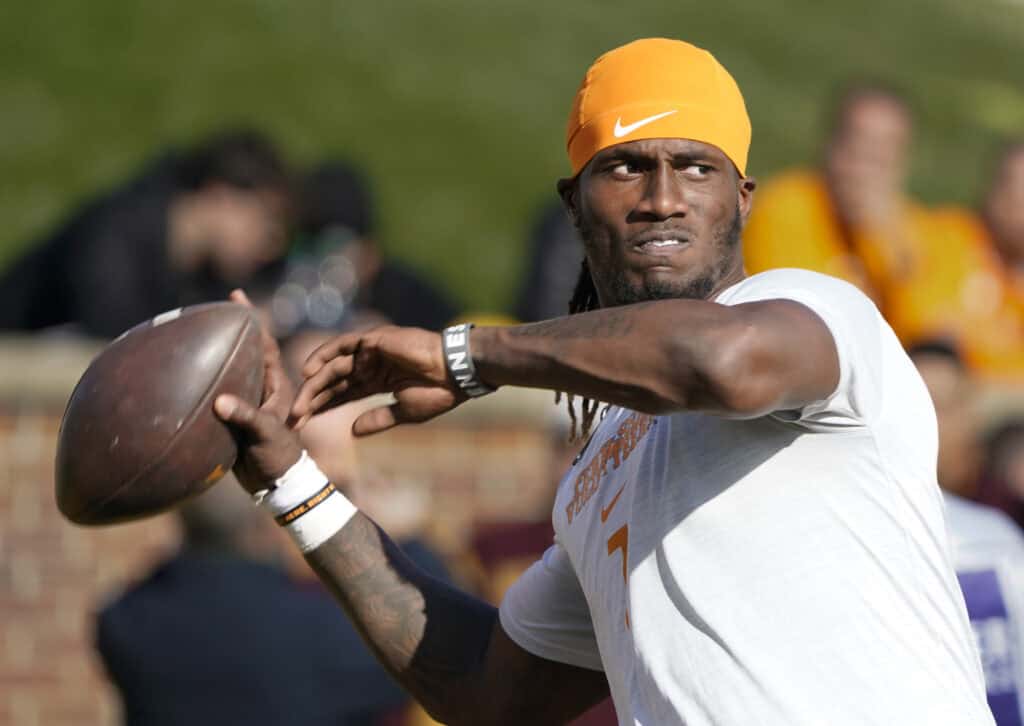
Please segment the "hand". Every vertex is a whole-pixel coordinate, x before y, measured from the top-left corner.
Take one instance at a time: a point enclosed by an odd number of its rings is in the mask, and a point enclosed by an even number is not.
[[[264,387],[261,406],[257,409],[235,396],[227,394],[218,395],[213,407],[219,418],[234,428],[239,435],[239,455],[233,470],[244,488],[252,493],[268,488],[273,481],[281,476],[300,458],[302,447],[296,433],[288,428],[286,423],[294,390],[284,371],[277,343],[261,323],[261,335],[264,352]],[[251,307],[251,303],[240,289],[230,295],[232,301]]]
[[[426,421],[457,406],[467,398],[449,378],[444,358],[440,334],[420,329],[385,326],[371,330],[342,335],[327,342],[311,354],[302,371],[305,379],[290,413],[299,428],[315,413],[347,402],[382,393],[392,393],[397,401],[389,406],[377,407],[363,413],[353,422],[352,431],[358,437],[383,431],[401,423]]]

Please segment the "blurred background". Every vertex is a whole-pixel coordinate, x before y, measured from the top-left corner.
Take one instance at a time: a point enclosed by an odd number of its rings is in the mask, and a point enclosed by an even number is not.
[[[335,627],[328,652],[308,644],[323,683],[302,723],[420,723],[424,717],[402,701],[275,529],[243,528],[230,500],[213,500],[191,512],[108,529],[76,529],[59,518],[53,502],[52,466],[57,426],[71,387],[105,340],[165,309],[221,297],[236,284],[253,292],[293,363],[330,333],[388,320],[436,329],[458,318],[500,323],[562,315],[578,271],[581,246],[556,203],[554,181],[569,172],[564,150],[565,115],[585,69],[601,52],[641,36],[675,36],[709,49],[732,72],[744,93],[754,129],[749,169],[761,184],[745,240],[749,271],[799,265],[847,278],[873,296],[925,374],[940,414],[940,481],[951,499],[954,547],[1000,724],[1020,722],[1024,658],[1017,602],[1023,600],[1024,428],[1024,89],[1019,60],[1024,41],[1024,4],[1017,0],[910,0],[621,3],[582,0],[497,4],[459,1],[141,3],[56,1],[39,5],[9,3],[0,9],[0,450],[0,724],[231,723],[201,687],[242,672],[237,662],[218,670],[213,642],[247,643],[249,664],[275,659],[281,644],[257,639],[267,616],[250,605],[270,599]],[[344,439],[344,411],[311,441],[353,486],[364,507],[397,532],[425,565],[492,600],[550,540],[549,500],[575,448],[566,444],[567,418],[547,394],[503,391],[426,427],[400,429],[356,445]],[[256,700],[245,723],[283,723],[271,704]],[[996,614],[976,604],[994,595],[1005,605]],[[589,722],[614,723],[606,705]],[[210,592],[208,602],[183,593]]]
[[[898,3],[795,0],[700,3],[530,2],[506,6],[469,2],[250,2],[142,4],[101,0],[95,3],[55,2],[44,7],[8,5],[0,13],[0,163],[5,171],[0,188],[0,264],[13,258],[75,203],[123,180],[162,147],[188,144],[230,124],[254,125],[273,137],[297,162],[311,163],[331,154],[358,162],[372,178],[379,198],[380,239],[385,248],[444,282],[463,304],[477,309],[509,306],[524,265],[522,241],[537,206],[553,197],[553,180],[568,172],[563,135],[568,105],[587,65],[601,52],[639,36],[682,37],[714,52],[741,84],[754,125],[751,171],[761,178],[778,169],[817,158],[833,89],[853,77],[883,78],[912,91],[921,122],[913,152],[911,189],[928,202],[972,202],[978,193],[994,137],[1019,132],[1024,121],[1024,93],[1016,61],[1020,52],[1021,8],[1014,0],[902,0]]]

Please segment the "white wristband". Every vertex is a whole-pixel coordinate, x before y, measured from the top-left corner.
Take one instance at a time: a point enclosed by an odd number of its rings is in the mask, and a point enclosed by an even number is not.
[[[313,550],[339,531],[358,511],[354,504],[334,487],[305,450],[299,460],[277,481],[274,489],[258,493],[255,498],[257,503],[269,509],[278,523],[285,527],[304,553]]]

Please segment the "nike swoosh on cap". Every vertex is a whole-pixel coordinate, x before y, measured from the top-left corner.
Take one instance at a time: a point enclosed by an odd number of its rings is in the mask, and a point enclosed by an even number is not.
[[[626,136],[640,128],[662,118],[676,113],[679,109],[674,109],[644,118],[625,126],[621,126],[621,116],[617,120],[613,130],[613,134],[616,138],[620,138]]]

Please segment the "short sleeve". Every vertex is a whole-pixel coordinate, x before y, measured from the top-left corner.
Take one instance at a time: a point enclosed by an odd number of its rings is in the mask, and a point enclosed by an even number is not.
[[[881,404],[883,358],[883,339],[887,325],[873,302],[856,287],[842,280],[806,270],[779,269],[753,276],[724,292],[716,302],[731,305],[776,299],[790,300],[802,304],[816,314],[829,330],[836,347],[840,370],[839,381],[836,388],[828,397],[810,404],[798,411],[780,411],[773,414],[774,418],[815,430],[826,430],[866,425],[876,416]]]
[[[507,635],[524,650],[546,659],[592,670],[604,671],[587,602],[569,558],[563,547],[556,542],[510,588],[502,601],[499,612],[500,622]]]

